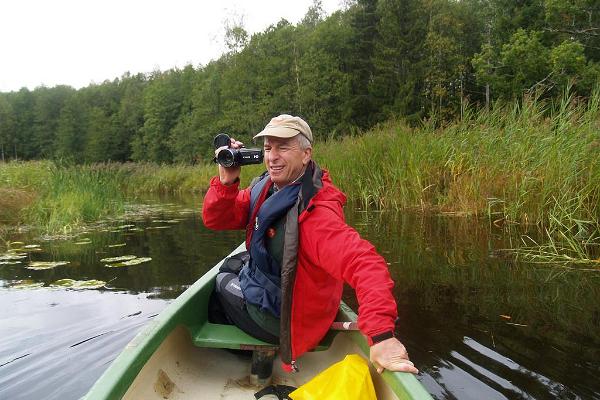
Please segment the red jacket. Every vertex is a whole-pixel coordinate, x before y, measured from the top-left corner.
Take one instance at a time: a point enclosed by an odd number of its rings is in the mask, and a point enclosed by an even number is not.
[[[359,304],[358,326],[371,345],[371,336],[394,330],[397,308],[392,292],[393,284],[385,261],[368,241],[361,239],[358,233],[344,222],[343,206],[346,202],[346,196],[332,184],[328,172],[323,170],[323,188],[319,190],[299,217],[299,244],[297,269],[293,292],[291,319],[291,338],[292,360],[315,347],[327,332],[336,315],[342,295],[343,282],[350,284],[355,290]],[[239,190],[239,183],[228,186],[222,185],[218,177],[213,177],[205,197],[202,211],[204,224],[211,229],[222,230],[245,229],[249,220],[250,189]]]

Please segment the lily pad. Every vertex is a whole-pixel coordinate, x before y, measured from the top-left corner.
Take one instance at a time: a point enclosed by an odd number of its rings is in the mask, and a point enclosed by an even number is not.
[[[14,265],[19,264],[22,262],[20,261],[0,261],[0,265]]]
[[[62,279],[57,281],[56,281],[49,286],[54,287],[61,287],[79,290],[86,289],[96,289],[104,287],[107,283],[105,281],[97,280],[90,280],[82,281],[70,279]]]
[[[110,263],[125,261],[127,261],[138,258],[134,255],[124,255],[124,256],[108,258],[104,258],[99,261],[103,262]]]
[[[17,289],[33,289],[38,288],[44,286],[44,283],[40,282],[36,282],[32,280],[20,280],[15,282],[10,285],[10,288]]]
[[[18,251],[24,253],[39,252],[43,251],[41,247],[32,247],[26,248],[28,247],[22,247],[24,248],[16,249],[13,251]]]
[[[125,224],[123,225],[119,225],[121,226],[116,227],[116,229],[125,229],[135,227],[135,225],[131,224]]]
[[[26,268],[28,269],[35,270],[42,270],[51,269],[59,266],[66,265],[70,263],[69,261],[57,261],[47,262],[41,261],[38,261],[34,262],[30,262]]]
[[[121,262],[114,264],[106,264],[105,267],[112,268],[117,267],[121,267],[137,265],[146,262],[153,260],[149,257],[141,257],[139,258],[135,258],[127,261]]]
[[[11,253],[6,253],[2,255],[0,255],[0,261],[10,261],[19,260],[27,257],[27,255],[22,253],[15,253],[9,252]]]

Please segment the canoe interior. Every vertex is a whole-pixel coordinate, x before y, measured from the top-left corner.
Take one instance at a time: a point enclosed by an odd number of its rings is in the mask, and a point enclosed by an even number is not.
[[[235,354],[223,349],[200,348],[193,345],[187,329],[179,325],[164,341],[140,372],[123,398],[132,400],[143,399],[150,400],[171,399],[175,400],[192,399],[229,399],[233,400],[254,399],[253,394],[262,388],[261,386],[251,386],[249,377],[251,361],[248,355]],[[299,373],[290,374],[282,371],[280,359],[275,359],[273,371],[273,383],[298,387],[334,363],[342,360],[346,354],[363,354],[348,333],[339,333],[328,351],[312,352],[302,357],[300,364],[301,369]],[[378,399],[394,399],[398,398],[375,371],[371,371]],[[263,399],[271,399],[276,397],[267,396]]]

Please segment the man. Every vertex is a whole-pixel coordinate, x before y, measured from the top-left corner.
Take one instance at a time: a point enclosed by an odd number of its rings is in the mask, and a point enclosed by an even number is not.
[[[251,258],[238,274],[222,273],[217,276],[217,293],[228,317],[244,331],[265,341],[280,344],[280,358],[290,369],[295,368],[296,358],[316,346],[328,330],[336,315],[345,281],[355,289],[359,305],[358,325],[370,344],[370,358],[379,372],[388,370],[418,373],[401,342],[394,337],[395,320],[397,316],[396,304],[391,291],[393,287],[385,261],[370,243],[360,238],[357,232],[345,223],[342,208],[346,201],[345,195],[332,184],[327,171],[321,169],[312,159],[312,132],[307,123],[300,118],[284,114],[274,118],[254,138],[264,137],[264,163],[267,171],[245,190],[239,190],[240,167],[219,167],[219,176],[212,179],[203,204],[203,221],[210,229],[246,229],[246,244]],[[231,138],[231,148],[239,148],[244,144]]]

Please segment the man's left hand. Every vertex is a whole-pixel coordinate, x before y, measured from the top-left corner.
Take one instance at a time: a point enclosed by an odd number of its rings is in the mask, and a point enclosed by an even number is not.
[[[370,359],[376,368],[378,373],[382,373],[386,369],[391,371],[406,372],[418,374],[419,372],[412,362],[409,359],[405,346],[396,338],[389,338],[373,345],[370,348]]]

